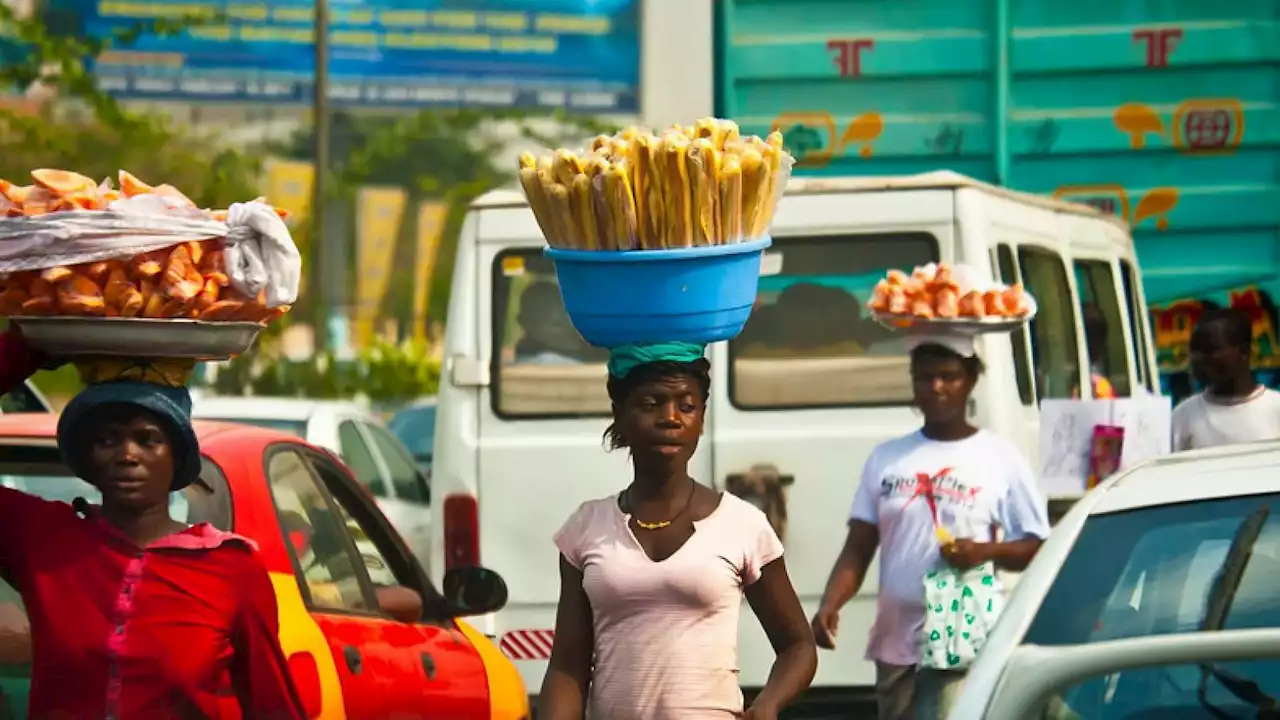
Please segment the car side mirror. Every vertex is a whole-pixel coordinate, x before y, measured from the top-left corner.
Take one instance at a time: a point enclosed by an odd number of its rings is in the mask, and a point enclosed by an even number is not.
[[[450,605],[452,615],[456,617],[480,615],[496,611],[504,607],[508,599],[508,589],[503,579],[497,572],[481,567],[461,567],[448,570],[443,579],[443,595]]]
[[[397,621],[404,623],[415,623],[421,620],[423,612],[423,599],[417,591],[403,586],[384,586],[375,588],[375,596],[379,611]]]

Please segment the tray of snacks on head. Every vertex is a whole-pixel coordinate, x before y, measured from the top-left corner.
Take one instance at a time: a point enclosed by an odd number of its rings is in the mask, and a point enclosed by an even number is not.
[[[100,183],[74,172],[42,169],[31,172],[33,183],[24,187],[0,179],[0,313],[21,328],[29,344],[46,353],[62,356],[114,356],[222,359],[247,351],[262,327],[284,315],[296,299],[301,270],[300,256],[283,221],[284,214],[258,199],[222,210],[202,209],[171,185],[150,186],[124,170],[118,173],[119,189],[108,179]]]
[[[768,231],[795,160],[783,149],[781,133],[773,132],[766,137],[744,136],[733,121],[706,117],[689,126],[676,126],[657,133],[635,127],[596,137],[582,153],[561,148],[544,154],[524,153],[520,159],[519,179],[536,221],[549,246],[545,254],[554,262],[565,307],[578,332],[591,344],[606,347],[636,342],[668,341],[711,342],[730,339],[741,330],[755,301],[762,255],[770,243]]]
[[[1022,326],[1035,317],[1037,307],[1034,299],[1020,284],[1008,285],[982,280],[974,269],[963,265],[952,266],[946,263],[931,263],[914,268],[910,274],[892,269],[875,287],[868,307],[872,315],[883,325],[892,329],[905,329],[921,327],[936,327],[971,333],[1006,332]]]

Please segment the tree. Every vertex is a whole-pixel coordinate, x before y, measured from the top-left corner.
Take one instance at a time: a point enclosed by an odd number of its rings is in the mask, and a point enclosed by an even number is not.
[[[516,170],[514,162],[499,164],[498,160],[513,138],[495,130],[514,128],[520,136],[547,147],[580,142],[582,138],[616,129],[591,118],[558,114],[548,118],[517,111],[461,109],[455,110],[425,110],[409,115],[360,115],[337,111],[331,119],[331,158],[332,202],[351,204],[361,185],[383,185],[403,187],[409,195],[407,209],[416,208],[420,200],[434,199],[446,202],[450,211],[442,237],[430,298],[432,320],[442,320],[446,308],[458,235],[470,201],[492,189],[513,184]],[[383,303],[383,317],[395,317],[403,328],[412,320],[413,273],[395,273]],[[393,261],[395,268],[412,267],[416,250],[416,220],[411,209],[402,223]],[[288,142],[270,148],[275,155],[302,160],[313,160],[313,136],[310,127],[295,134]],[[348,246],[347,268],[355,266],[354,242]],[[539,126],[550,126],[554,132],[540,131]],[[355,238],[354,227],[346,236]]]

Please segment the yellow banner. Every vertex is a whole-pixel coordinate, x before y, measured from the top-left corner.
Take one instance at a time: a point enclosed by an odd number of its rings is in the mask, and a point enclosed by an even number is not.
[[[438,201],[419,202],[417,222],[417,246],[415,258],[415,280],[413,298],[413,316],[412,328],[413,339],[421,341],[427,339],[427,321],[430,299],[430,290],[439,250],[440,240],[444,231],[449,208],[446,203]]]
[[[305,223],[309,214],[314,182],[314,165],[309,162],[273,159],[267,162],[267,200],[274,206],[288,210],[290,214],[287,222],[294,227],[299,227]]]
[[[366,187],[359,190],[357,198],[357,267],[353,343],[358,348],[366,347],[371,341],[381,303],[386,293],[393,268],[396,244],[407,200],[405,190],[394,187]]]

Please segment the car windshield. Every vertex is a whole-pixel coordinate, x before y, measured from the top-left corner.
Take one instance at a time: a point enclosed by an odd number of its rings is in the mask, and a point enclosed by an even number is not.
[[[389,428],[409,450],[418,462],[429,462],[433,454],[435,430],[436,405],[424,405],[403,410],[397,413],[389,423]]]
[[[83,498],[90,503],[100,503],[101,495],[94,487],[72,474],[62,461],[56,448],[45,446],[12,446],[0,445],[0,486],[17,490],[49,500],[70,503],[77,498]],[[173,519],[190,524],[207,522],[226,532],[232,529],[231,508],[227,480],[218,467],[206,458],[203,462],[200,482],[170,496],[170,512]]]
[[[1222,624],[1223,629],[1280,628],[1280,588],[1274,580],[1280,576],[1280,493],[1136,509],[1090,517],[1047,594],[1023,642],[1044,646],[1082,644],[1109,640],[1204,630],[1215,583],[1222,572],[1233,540],[1251,518],[1265,518]],[[1206,674],[1198,664],[1139,669],[1091,679],[1071,688],[1062,698],[1077,718],[1159,717],[1151,714],[1162,710],[1172,717],[1214,717],[1203,705],[1199,689]],[[1280,696],[1280,659],[1222,663],[1213,668],[1256,683],[1266,695]],[[1203,699],[1232,717],[1253,717],[1257,710],[1240,716],[1242,701],[1210,675]]]
[[[273,418],[210,417],[206,418],[215,421],[250,425],[285,432],[305,440],[306,430],[306,422],[302,421]]]

